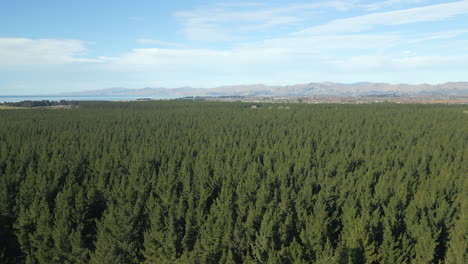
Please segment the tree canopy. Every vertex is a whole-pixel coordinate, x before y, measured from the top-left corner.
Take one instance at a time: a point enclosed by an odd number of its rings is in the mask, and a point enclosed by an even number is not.
[[[463,263],[467,263],[468,119],[466,106],[438,105],[404,105],[388,104],[354,105],[325,104],[319,105],[291,104],[281,108],[276,105],[263,104],[255,110],[245,103],[162,101],[154,102],[80,102],[79,108],[58,111],[45,109],[0,111],[0,263]]]

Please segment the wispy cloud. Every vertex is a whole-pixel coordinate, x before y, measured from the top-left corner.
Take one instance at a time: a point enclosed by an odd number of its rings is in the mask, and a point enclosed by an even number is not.
[[[173,42],[169,42],[156,39],[147,39],[143,38],[137,40],[138,43],[146,45],[154,45],[172,47],[176,47],[181,48],[186,47],[186,45],[178,43]]]
[[[445,69],[449,68],[454,64],[463,64],[463,66],[458,69],[468,70],[468,65],[462,63],[468,59],[468,55],[458,56],[434,56],[415,55],[411,52],[405,52],[404,56],[375,55],[353,56],[351,57],[332,60],[331,63],[335,69],[341,70],[347,72],[356,72],[369,71],[373,72],[384,71],[390,72],[411,71],[417,70],[420,71],[431,71],[431,70],[443,72]]]
[[[363,7],[365,9],[370,11],[383,9],[392,7],[397,6],[409,5],[414,4],[419,4],[427,2],[427,0],[387,0],[385,1],[377,2],[366,4],[360,4],[359,6]]]
[[[468,34],[468,30],[448,30],[446,31],[442,31],[429,33],[425,33],[416,35],[416,37],[410,40],[409,43],[417,43],[427,41],[437,40],[452,39],[463,35]]]
[[[301,31],[296,31],[298,26],[315,24],[317,20],[307,20],[316,15],[321,16],[329,11],[339,17],[345,17],[349,8],[363,8],[357,1],[335,1],[277,6],[252,2],[221,4],[189,11],[179,12],[175,15],[182,23],[182,29],[190,40],[199,40],[221,42],[221,45],[188,42],[184,43],[148,38],[137,39],[140,47],[109,57],[89,56],[85,42],[79,40],[53,39],[0,38],[0,68],[31,67],[42,67],[46,65],[58,65],[65,69],[74,69],[85,63],[86,70],[104,74],[119,73],[119,77],[134,75],[137,80],[146,79],[153,81],[163,80],[170,86],[183,78],[186,84],[193,85],[204,83],[229,84],[241,80],[246,83],[250,82],[281,81],[288,83],[328,78],[333,81],[343,81],[342,76],[350,76],[348,80],[354,80],[360,76],[367,76],[368,81],[379,79],[377,73],[404,73],[413,78],[410,73],[427,71],[442,72],[453,72],[453,64],[458,71],[468,70],[466,40],[467,29],[460,25],[451,24],[451,30],[438,29],[433,31],[428,27],[416,34],[405,30],[404,24],[423,22],[444,21],[468,13],[468,0],[393,11],[381,12],[324,22]],[[376,10],[385,5],[398,6],[400,1],[383,1],[366,11]],[[449,44],[454,46],[439,48]]]
[[[6,67],[29,66],[38,65],[42,66],[47,65],[54,65],[76,63],[93,63],[102,62],[102,60],[98,58],[90,58],[84,57],[88,51],[85,46],[83,41],[70,39],[39,39],[17,38],[0,38],[0,67]]]
[[[369,30],[377,26],[393,26],[420,22],[439,21],[456,16],[468,13],[468,0],[444,4],[440,4],[395,11],[374,13],[350,18],[338,19],[325,24],[308,28],[295,33],[296,35],[311,34],[324,34],[359,32]]]
[[[260,72],[269,71],[273,72],[289,70],[314,72],[324,70],[333,71],[345,71],[380,70],[395,71],[399,69],[418,68],[422,69],[429,68],[444,70],[451,63],[462,63],[468,54],[457,57],[448,55],[442,56],[419,55],[414,52],[405,52],[415,43],[429,42],[441,38],[455,38],[459,34],[463,34],[463,29],[446,35],[439,32],[414,35],[397,33],[389,34],[367,34],[329,35],[277,38],[238,46],[226,49],[185,49],[151,48],[135,49],[130,52],[116,58],[112,62],[112,66],[119,69],[131,69],[139,71],[152,70],[159,72],[175,70],[195,72],[206,71],[214,74],[219,71],[224,72]]]
[[[274,27],[298,25],[305,20],[310,19],[311,12],[315,10],[328,8],[343,11],[350,9],[353,5],[353,1],[325,1],[321,2],[306,4],[290,4],[283,6],[274,6],[257,3],[219,4],[207,7],[200,8],[193,10],[177,12],[175,16],[181,20],[183,25],[183,30],[190,40],[199,41],[227,41],[243,39],[238,32],[249,32],[269,29]]]

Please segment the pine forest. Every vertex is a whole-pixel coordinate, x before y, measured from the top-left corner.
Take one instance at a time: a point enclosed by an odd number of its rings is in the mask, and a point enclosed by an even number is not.
[[[70,109],[30,109],[0,110],[0,263],[87,263],[98,264],[131,263],[386,263],[468,263],[468,109],[466,105],[380,104],[351,105],[341,104],[260,104],[254,109],[250,103],[202,102],[182,100],[140,102],[80,102],[78,107]]]

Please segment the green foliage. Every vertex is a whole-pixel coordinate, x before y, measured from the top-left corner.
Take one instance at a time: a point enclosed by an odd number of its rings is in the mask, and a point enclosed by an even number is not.
[[[341,263],[467,263],[468,190],[466,158],[468,156],[466,106],[434,105],[315,105],[293,104],[288,109],[268,106],[253,110],[243,103],[163,101],[155,102],[80,102],[80,107],[69,111],[31,110],[0,111],[0,263]]]
[[[77,101],[64,101],[66,100],[56,101],[42,100],[40,101],[28,101],[14,102],[10,102],[0,103],[0,105],[12,106],[17,107],[28,107],[26,108],[39,107],[53,106],[62,105],[68,105],[75,106],[79,104],[79,102]]]

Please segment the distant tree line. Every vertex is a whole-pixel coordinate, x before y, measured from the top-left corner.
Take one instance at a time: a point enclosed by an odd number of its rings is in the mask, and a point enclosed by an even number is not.
[[[377,104],[373,105],[315,105],[291,104],[289,109],[263,107],[255,110],[249,109],[249,104],[183,101],[155,102],[81,102],[77,111],[28,110],[0,111],[0,263],[461,263],[467,263],[468,189],[467,183],[468,129],[466,106]]]
[[[7,102],[1,103],[4,105],[18,107],[24,107],[28,108],[37,107],[45,107],[50,106],[65,105],[77,106],[79,103],[78,101],[72,101],[64,100],[56,101],[42,100],[38,101],[24,100],[26,101],[14,102]]]

